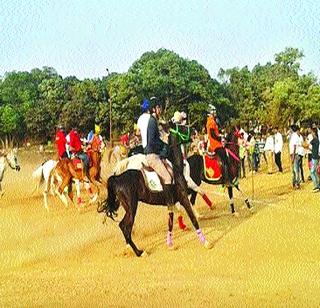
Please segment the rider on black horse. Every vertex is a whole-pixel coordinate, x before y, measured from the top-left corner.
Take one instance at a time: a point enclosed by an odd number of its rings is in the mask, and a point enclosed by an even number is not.
[[[217,116],[217,112],[215,106],[210,103],[207,110],[208,116],[206,126],[206,130],[207,132],[209,145],[208,150],[215,153],[220,157],[222,165],[222,175],[226,186],[230,186],[232,182],[230,178],[228,170],[229,164],[229,160],[225,149],[221,141],[220,128],[220,122]]]

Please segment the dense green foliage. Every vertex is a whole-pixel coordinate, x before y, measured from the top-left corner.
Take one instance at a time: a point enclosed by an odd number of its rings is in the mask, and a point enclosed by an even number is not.
[[[156,52],[147,52],[134,62],[127,72],[122,74],[113,73],[101,79],[92,79],[79,80],[75,77],[62,78],[53,68],[34,69],[30,72],[8,72],[0,81],[0,136],[10,135],[22,140],[26,138],[41,141],[45,141],[53,137],[57,124],[64,124],[67,130],[74,126],[81,132],[86,133],[94,127],[94,123],[100,124],[106,137],[109,137],[110,123],[110,104],[112,108],[112,127],[114,136],[131,130],[140,113],[140,105],[143,98],[158,97],[163,104],[165,119],[171,118],[175,110],[185,110],[189,116],[189,122],[194,124],[198,129],[202,129],[208,103],[216,105],[223,122],[238,119],[245,122],[251,120],[270,125],[286,126],[289,121],[318,121],[320,117],[320,86],[316,78],[311,73],[304,75],[300,74],[300,62],[303,56],[302,52],[293,48],[288,48],[276,55],[273,63],[269,62],[265,65],[258,64],[250,71],[247,66],[242,68],[220,69],[218,80],[212,79],[207,70],[196,61],[185,59],[171,51],[161,49]]]

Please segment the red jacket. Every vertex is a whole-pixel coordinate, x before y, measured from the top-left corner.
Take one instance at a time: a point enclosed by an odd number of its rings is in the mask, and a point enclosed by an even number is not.
[[[69,144],[73,153],[77,153],[82,150],[82,143],[80,137],[77,132],[76,130],[71,130],[69,134],[70,138],[70,140]]]
[[[123,144],[125,146],[129,146],[129,138],[128,134],[125,134],[121,136],[120,139],[121,144]]]
[[[216,136],[219,136],[219,129],[217,124],[216,121],[212,115],[208,116],[207,121],[206,127],[209,143],[209,151],[213,152],[218,148],[222,147],[222,145],[221,141],[216,139],[217,138],[212,137],[211,133],[211,129],[213,130]]]
[[[55,137],[55,142],[57,149],[59,157],[61,158],[62,156],[66,151],[66,138],[65,134],[63,130],[58,130]]]

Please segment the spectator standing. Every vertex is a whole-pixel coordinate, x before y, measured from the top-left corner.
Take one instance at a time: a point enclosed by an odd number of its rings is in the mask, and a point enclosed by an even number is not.
[[[261,157],[260,159],[261,155],[262,155],[264,159],[266,164],[268,163],[267,160],[266,153],[264,151],[265,144],[265,140],[261,132],[257,134],[257,140],[256,140],[258,145],[259,151],[259,162],[261,162]]]
[[[264,151],[266,152],[267,158],[268,163],[267,161],[268,174],[272,174],[273,172],[273,159],[275,148],[275,146],[274,137],[272,133],[272,129],[270,127],[267,132],[266,145],[265,143]]]
[[[304,140],[303,135],[301,133],[300,128],[298,128],[297,133],[300,140],[300,142],[297,148],[297,152],[299,156],[299,171],[301,176],[301,180],[304,184],[305,180],[304,178],[303,163],[303,158],[305,154],[305,151],[303,146]]]
[[[318,133],[316,128],[312,128],[312,136],[313,138],[310,143],[311,155],[311,176],[314,186],[313,190],[316,192],[319,192],[320,190],[319,177],[317,173],[317,168],[319,161],[319,144]]]
[[[275,143],[274,148],[275,158],[275,162],[278,168],[279,172],[283,172],[282,164],[281,159],[281,155],[283,147],[283,139],[282,135],[279,131],[278,127],[275,127],[274,132],[274,141]]]
[[[308,147],[306,150],[308,165],[308,169],[310,173],[308,180],[312,180],[311,173],[312,155],[311,147],[311,142],[313,138],[312,129],[312,127],[311,126],[308,130],[308,134],[306,140]]]
[[[289,151],[291,160],[292,168],[292,184],[294,189],[300,189],[300,184],[299,165],[299,156],[297,152],[297,148],[301,145],[301,140],[298,135],[297,133],[298,127],[294,124],[292,125],[291,126],[291,133],[289,141]]]

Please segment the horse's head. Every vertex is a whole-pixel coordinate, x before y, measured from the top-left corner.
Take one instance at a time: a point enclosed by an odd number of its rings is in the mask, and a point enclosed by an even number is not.
[[[181,125],[177,125],[172,123],[171,125],[170,132],[168,140],[170,151],[170,161],[173,163],[174,167],[178,168],[179,172],[183,172],[183,160],[181,148],[181,144],[187,143],[190,142],[190,128],[187,126]]]
[[[15,169],[16,171],[20,171],[20,166],[18,162],[17,154],[18,150],[17,148],[13,148],[15,149],[4,150],[3,152],[6,159],[11,169]]]

